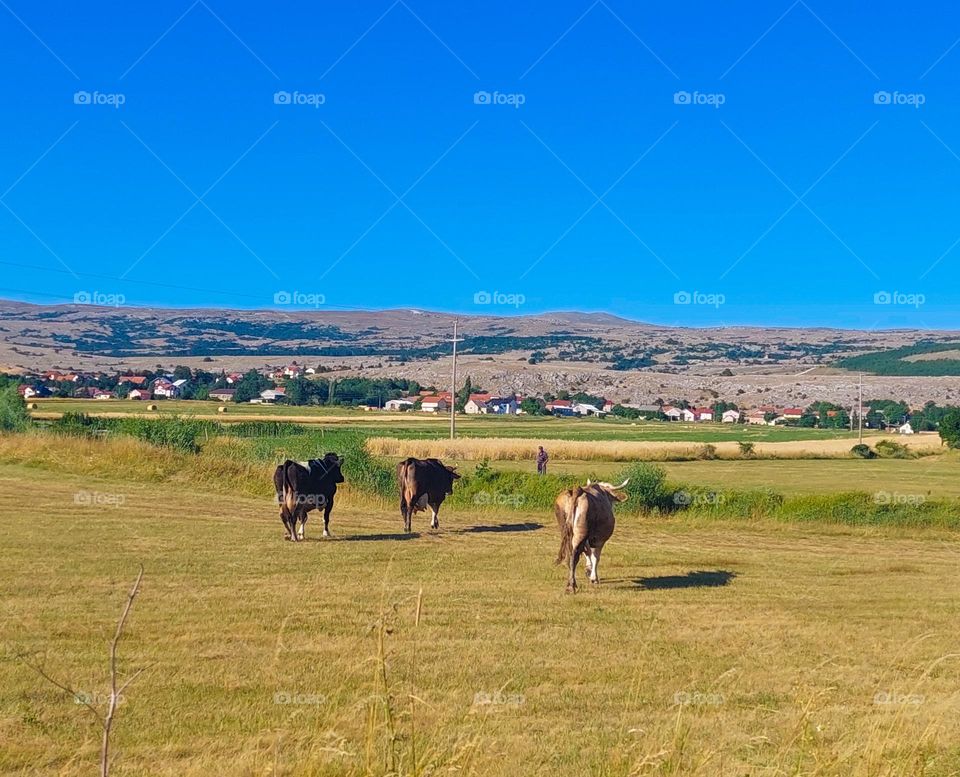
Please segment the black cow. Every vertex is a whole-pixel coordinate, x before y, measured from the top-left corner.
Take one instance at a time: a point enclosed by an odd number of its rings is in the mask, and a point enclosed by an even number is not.
[[[312,510],[322,508],[324,522],[323,537],[329,536],[329,518],[333,505],[338,483],[345,482],[341,470],[344,461],[334,453],[328,453],[321,459],[312,459],[306,462],[287,460],[276,468],[274,479],[281,520],[288,533],[288,540],[296,541],[304,539],[304,531],[308,513]]]
[[[410,533],[412,516],[416,512],[425,510],[426,505],[430,506],[432,513],[431,528],[439,528],[438,511],[447,494],[451,494],[454,480],[462,477],[455,472],[455,467],[448,467],[436,458],[421,459],[407,458],[397,464],[397,476],[400,492],[400,509],[404,522],[405,531]]]

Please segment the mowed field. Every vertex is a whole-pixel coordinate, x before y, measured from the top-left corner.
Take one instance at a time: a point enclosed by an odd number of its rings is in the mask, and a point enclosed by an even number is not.
[[[226,404],[226,412],[218,413],[218,402],[160,400],[153,403],[131,400],[34,399],[37,408],[30,413],[38,420],[52,420],[67,412],[81,413],[112,418],[134,415],[148,417],[178,416],[214,420],[226,423],[257,420],[272,420],[333,427],[349,426],[388,436],[411,438],[442,439],[449,436],[449,415],[412,412],[365,411],[339,407]],[[542,439],[650,441],[656,442],[697,443],[749,441],[760,442],[849,439],[853,435],[847,430],[828,430],[713,423],[672,423],[656,421],[635,421],[609,416],[602,419],[519,416],[461,415],[456,420],[458,434],[467,437],[496,437]],[[147,411],[148,404],[156,404],[157,411]]]
[[[86,775],[96,771],[100,728],[89,713],[26,666],[32,662],[97,702],[106,692],[107,647],[128,589],[141,562],[146,573],[120,648],[122,676],[149,667],[125,692],[114,732],[115,775],[865,775],[948,775],[960,773],[960,656],[955,639],[960,610],[959,549],[954,534],[933,531],[622,517],[601,561],[602,586],[566,596],[563,571],[551,564],[558,544],[552,514],[443,509],[440,531],[430,532],[421,513],[412,536],[400,535],[397,509],[369,502],[337,504],[330,539],[320,540],[312,519],[305,544],[285,543],[271,502],[132,481],[105,470],[102,479],[2,464],[0,478],[3,549],[0,559],[3,659],[0,666],[0,773]],[[80,491],[100,495],[101,505],[75,503]]]

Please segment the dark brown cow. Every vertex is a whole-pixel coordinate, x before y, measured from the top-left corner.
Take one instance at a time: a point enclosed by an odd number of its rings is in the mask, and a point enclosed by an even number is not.
[[[291,541],[304,540],[305,525],[309,511],[322,508],[324,522],[323,537],[329,536],[329,518],[333,505],[338,483],[344,482],[342,471],[343,460],[334,453],[327,453],[323,459],[313,459],[306,462],[286,461],[275,469],[274,482],[281,514],[281,519]]]
[[[591,583],[599,585],[598,566],[603,545],[612,536],[615,526],[614,503],[626,500],[627,495],[621,491],[629,483],[629,478],[617,486],[604,482],[593,483],[588,480],[586,487],[578,487],[561,492],[555,502],[555,513],[561,535],[561,540],[556,564],[569,561],[567,592],[576,592],[575,572],[580,556],[584,554]]]
[[[451,494],[454,480],[460,478],[453,467],[446,466],[436,458],[421,459],[407,458],[397,464],[397,477],[400,493],[400,509],[404,522],[404,530],[409,533],[412,529],[412,517],[415,512],[424,511],[428,505],[432,512],[431,529],[439,528],[438,511],[447,494]]]

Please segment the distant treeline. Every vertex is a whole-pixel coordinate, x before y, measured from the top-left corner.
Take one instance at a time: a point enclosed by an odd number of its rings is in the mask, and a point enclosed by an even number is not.
[[[960,342],[945,342],[922,341],[914,345],[888,350],[848,357],[837,362],[837,366],[850,370],[867,372],[878,375],[897,376],[951,376],[960,375],[960,359],[950,357],[909,361],[907,357],[960,350]]]

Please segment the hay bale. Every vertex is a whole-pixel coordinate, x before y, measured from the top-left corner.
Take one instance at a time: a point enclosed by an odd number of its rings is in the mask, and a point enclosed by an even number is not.
[[[27,409],[30,410],[37,410],[40,408],[39,407],[38,403],[34,402],[30,402],[28,403],[27,404]]]
[[[222,405],[218,407],[218,413],[226,413],[228,409],[226,406]]]
[[[147,410],[150,411],[157,411],[158,409],[158,405],[156,404],[148,404],[147,406]]]

